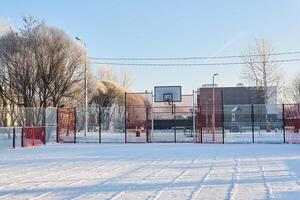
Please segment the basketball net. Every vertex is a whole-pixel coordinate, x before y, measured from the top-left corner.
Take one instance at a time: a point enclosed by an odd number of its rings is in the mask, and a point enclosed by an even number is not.
[[[169,105],[173,105],[173,101],[172,103],[171,99],[167,99],[166,101]]]

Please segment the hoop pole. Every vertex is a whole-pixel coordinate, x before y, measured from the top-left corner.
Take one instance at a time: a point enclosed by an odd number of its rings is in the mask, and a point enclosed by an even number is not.
[[[174,142],[176,143],[177,138],[176,127],[176,115],[175,104],[172,103],[172,108],[174,108],[174,114],[173,112],[174,117]],[[171,110],[173,111],[173,109]]]

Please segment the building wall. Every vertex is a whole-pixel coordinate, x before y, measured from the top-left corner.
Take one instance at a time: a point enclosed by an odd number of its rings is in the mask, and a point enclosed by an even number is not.
[[[264,98],[263,91],[259,90],[255,87],[219,87],[215,88],[215,105],[222,105],[221,92],[222,90],[223,92],[223,101],[224,105],[233,105],[254,104],[265,104]],[[200,88],[198,93],[197,100],[199,105],[212,105],[212,97],[213,95],[212,88]]]

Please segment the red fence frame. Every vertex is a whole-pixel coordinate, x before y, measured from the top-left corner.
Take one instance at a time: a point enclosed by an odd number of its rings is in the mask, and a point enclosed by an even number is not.
[[[288,143],[294,143],[299,144],[300,142],[300,104],[284,104],[284,127],[285,132],[289,130],[290,132],[285,133],[286,135],[286,139]]]
[[[45,128],[44,126],[39,126],[41,127],[23,127],[22,132],[22,147],[29,147],[36,146],[45,145],[46,141]]]
[[[57,142],[60,143],[76,143],[76,109],[74,108],[58,108],[57,111]]]

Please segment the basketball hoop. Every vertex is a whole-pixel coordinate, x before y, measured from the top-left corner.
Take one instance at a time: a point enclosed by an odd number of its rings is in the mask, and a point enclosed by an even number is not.
[[[169,105],[173,105],[173,101],[172,100],[168,98],[167,100],[166,98],[166,101]]]

